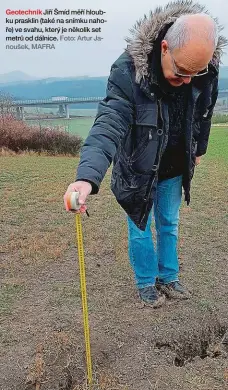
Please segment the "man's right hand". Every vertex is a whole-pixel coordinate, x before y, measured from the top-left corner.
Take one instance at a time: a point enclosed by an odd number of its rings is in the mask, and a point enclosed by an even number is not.
[[[70,211],[66,201],[67,194],[70,192],[79,192],[79,199],[78,199],[80,206],[81,204],[80,211],[82,213],[84,213],[86,210],[86,205],[85,205],[87,197],[91,192],[92,191],[92,187],[90,183],[83,181],[76,181],[78,182],[71,183],[68,187],[66,192],[64,195],[64,203],[66,211]]]

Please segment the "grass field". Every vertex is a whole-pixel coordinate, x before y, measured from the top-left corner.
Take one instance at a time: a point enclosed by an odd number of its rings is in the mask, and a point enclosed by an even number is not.
[[[228,256],[227,237],[228,208],[227,203],[228,164],[228,128],[212,128],[208,152],[196,170],[192,185],[192,195],[190,208],[183,203],[181,208],[179,250],[181,280],[194,291],[193,298],[187,302],[168,302],[165,307],[156,311],[142,306],[138,300],[127,252],[127,229],[125,216],[109,189],[110,169],[103,182],[99,194],[88,198],[90,217],[82,216],[85,251],[94,380],[96,390],[225,390],[228,385],[228,372],[227,353],[220,341],[228,326],[227,297],[228,274],[227,267]],[[74,181],[78,158],[23,156],[0,157],[0,189],[1,205],[0,266],[1,279],[0,302],[0,389],[5,390],[59,389],[66,390],[84,389],[85,364],[79,276],[75,238],[75,217],[64,211],[63,196],[68,185]]]
[[[72,114],[81,116],[82,117],[66,119],[62,118],[58,119],[52,119],[46,120],[42,119],[38,120],[27,120],[26,122],[29,124],[44,127],[59,127],[59,126],[66,131],[80,136],[84,141],[88,134],[88,133],[94,122],[95,117],[95,110],[78,110],[74,109],[76,110],[71,110]],[[83,115],[90,115],[93,117],[83,117]]]
[[[26,123],[34,125],[38,125],[42,127],[60,127],[64,129],[64,130],[73,134],[79,135],[83,139],[85,139],[94,121],[95,116],[97,111],[96,109],[70,109],[70,115],[76,115],[80,117],[67,119],[62,118],[58,119],[54,119],[42,120],[44,119],[36,120],[27,120]],[[46,108],[40,108],[38,113],[33,109],[31,110],[27,109],[27,113],[31,112],[37,115],[46,113],[50,113],[50,108],[44,109]],[[58,110],[53,110],[54,112]]]
[[[65,130],[65,131],[78,135],[84,139],[85,139],[88,134],[89,130],[94,122],[94,118],[73,118],[68,120],[66,119],[62,119],[42,120],[38,121],[34,120],[30,120],[26,122],[29,124],[40,125],[43,127],[59,127],[59,126]]]
[[[58,111],[59,107],[57,106],[55,107],[50,108],[42,107],[35,107],[37,108],[31,107],[26,107],[25,112],[27,114],[33,114],[37,115],[44,114],[51,114],[49,113],[57,114],[59,110]],[[98,105],[96,105],[96,108],[84,108],[86,109],[71,108],[71,104],[69,107],[69,111],[70,115],[84,116],[86,117],[91,116],[95,116],[96,114]]]

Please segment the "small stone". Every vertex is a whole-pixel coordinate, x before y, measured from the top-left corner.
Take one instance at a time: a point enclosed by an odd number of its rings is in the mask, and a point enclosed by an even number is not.
[[[228,345],[228,330],[223,337],[222,339],[222,343]]]
[[[141,309],[145,307],[146,306],[144,302],[136,302],[135,305],[135,307]]]

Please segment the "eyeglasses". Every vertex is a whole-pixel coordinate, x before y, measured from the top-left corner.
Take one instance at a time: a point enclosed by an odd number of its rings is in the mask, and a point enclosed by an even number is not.
[[[202,76],[207,74],[208,72],[208,66],[203,70],[192,75],[184,74],[180,73],[178,70],[178,68],[172,55],[170,51],[171,50],[169,50],[173,65],[174,71],[174,73],[176,77],[189,78],[189,77],[192,78]]]

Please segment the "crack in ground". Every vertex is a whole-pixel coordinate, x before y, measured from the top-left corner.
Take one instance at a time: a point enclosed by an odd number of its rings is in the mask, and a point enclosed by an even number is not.
[[[222,355],[225,351],[225,347],[223,347],[223,337],[226,333],[228,326],[222,325],[218,322],[214,323],[207,323],[199,329],[196,329],[180,337],[179,340],[163,341],[157,341],[155,345],[158,349],[168,349],[175,353],[173,362],[175,366],[179,367],[183,367],[187,363],[191,362],[194,358],[199,357],[202,359],[204,359],[208,357],[215,358]]]

